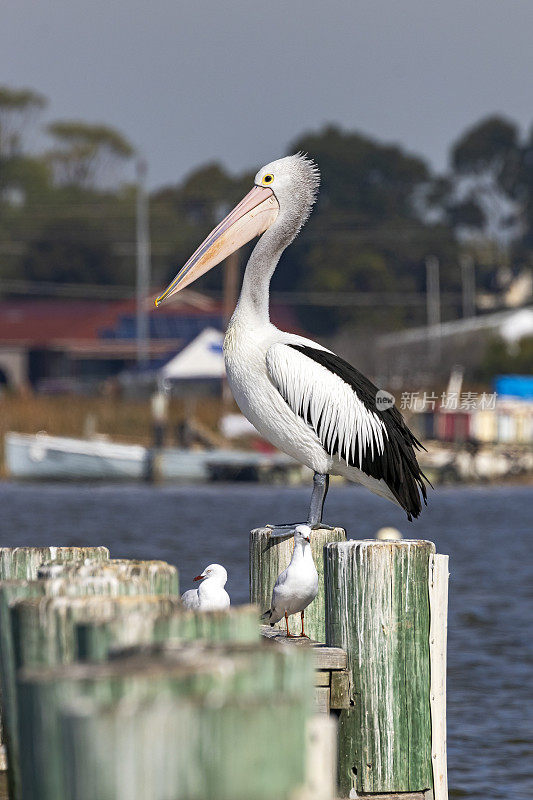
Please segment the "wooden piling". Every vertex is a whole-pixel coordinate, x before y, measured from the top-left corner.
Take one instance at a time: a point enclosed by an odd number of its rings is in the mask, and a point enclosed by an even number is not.
[[[123,644],[135,644],[151,635],[155,618],[181,610],[180,597],[142,594],[115,597],[107,596],[79,596],[42,597],[16,601],[11,607],[11,623],[14,647],[16,669],[40,666],[50,666],[73,663],[78,657],[77,625],[104,624],[114,622],[121,632]]]
[[[3,733],[7,754],[9,783],[11,800],[20,800],[19,762],[17,733],[18,727],[15,654],[11,616],[11,606],[18,600],[47,595],[54,596],[106,595],[115,596],[121,595],[148,594],[150,586],[147,580],[136,577],[124,577],[108,573],[105,577],[99,575],[79,580],[68,578],[56,578],[48,580],[22,581],[0,581],[0,682],[2,703]]]
[[[23,800],[91,800],[132,799],[183,800],[215,796],[221,800],[286,800],[304,777],[305,735],[312,690],[312,668],[305,651],[289,653],[259,644],[203,646],[190,642],[185,645],[172,644],[100,664],[82,664],[21,672],[19,680]],[[144,794],[137,792],[128,770],[132,770]],[[123,783],[133,793],[129,794],[116,788]],[[90,706],[75,706],[87,700]],[[158,784],[142,782],[154,778]]]
[[[294,544],[293,534],[281,537],[271,537],[269,528],[258,528],[250,532],[249,547],[250,601],[258,606],[262,614],[270,608],[273,587],[279,574],[287,567],[291,560]],[[346,541],[346,534],[343,528],[337,527],[332,530],[321,529],[312,531],[311,548],[319,579],[319,588],[318,595],[305,611],[305,626],[307,634],[316,641],[325,642],[326,633],[325,626],[325,601],[323,549],[326,543]],[[299,632],[299,619],[295,625],[294,617],[288,621],[294,628],[293,633]],[[279,621],[274,628],[284,628],[284,621]]]
[[[430,690],[431,724],[432,731],[431,740],[434,800],[448,800],[447,768],[446,717],[446,669],[448,586],[448,566],[449,556],[436,554],[430,557],[429,590],[430,614],[430,665],[431,679]]]
[[[252,699],[240,700],[233,698],[214,702],[205,697],[193,704],[163,694],[153,702],[131,701],[102,705],[83,699],[60,712],[62,750],[64,754],[65,790],[64,800],[171,800],[193,800],[201,797],[225,800],[287,800],[292,789],[303,779],[302,754],[296,749],[303,746],[304,709],[300,698],[283,695],[270,698],[269,707]]]
[[[178,603],[177,607],[159,614],[145,614],[126,618],[123,612],[107,620],[90,619],[76,624],[77,654],[79,659],[93,661],[106,660],[111,650],[136,645],[147,645],[166,641],[168,639],[188,641],[202,639],[214,642],[258,642],[260,637],[258,608],[252,605],[236,606],[222,612],[198,612],[186,610]]]
[[[424,541],[378,541],[370,540],[328,544],[325,549],[326,613],[326,636],[328,645],[342,647],[347,652],[350,681],[350,708],[341,710],[339,718],[339,784],[341,797],[352,797],[378,793],[424,792],[433,788],[431,748],[430,675],[430,607],[429,600],[430,562],[435,552],[434,544]]]
[[[108,575],[119,575],[124,578],[131,578],[147,580],[149,584],[149,594],[174,595],[179,595],[179,581],[177,568],[164,561],[155,560],[111,559],[104,563],[97,563],[91,560],[74,560],[61,561],[56,559],[54,562],[42,564],[38,570],[38,578],[50,578],[71,577],[80,579],[100,575],[104,577]]]
[[[41,547],[0,547],[0,581],[23,580],[32,581],[36,579],[39,567],[45,562],[52,562],[56,560],[65,561],[76,561],[89,559],[100,562],[107,561],[109,557],[108,547],[100,546],[83,547],[79,546],[43,546]],[[7,768],[7,760],[3,732],[3,726],[0,709],[0,771]]]
[[[83,561],[88,559],[100,562],[109,560],[109,549],[103,546],[87,547],[66,547],[62,546],[50,547],[0,547],[0,580],[35,580],[40,566],[45,562],[66,561]]]

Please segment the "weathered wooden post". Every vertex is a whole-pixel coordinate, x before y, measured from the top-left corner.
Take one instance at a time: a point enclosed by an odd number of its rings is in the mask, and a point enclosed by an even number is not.
[[[73,797],[77,800],[115,800],[119,798],[164,800],[215,797],[225,800],[286,800],[303,779],[305,764],[305,730],[312,699],[312,661],[307,648],[296,648],[290,652],[260,643],[211,645],[175,642],[153,648],[145,648],[106,663],[80,664],[24,671],[19,675],[21,756],[24,800],[56,800]],[[131,788],[133,794],[113,792],[117,782]],[[71,705],[88,700],[78,711]],[[127,770],[133,770],[137,780],[132,780]],[[272,760],[276,765],[275,776],[271,770]]]
[[[47,596],[16,601],[11,608],[11,623],[14,647],[16,669],[72,663],[78,658],[77,628],[79,624],[104,624],[112,620],[120,630],[124,644],[135,644],[151,635],[155,618],[181,610],[180,597],[140,594],[114,597],[105,595],[72,597],[68,596],[51,597]]]
[[[429,599],[430,603],[430,670],[431,676],[430,695],[432,732],[431,736],[433,783],[434,800],[448,800],[447,765],[446,702],[447,629],[449,559],[447,555],[435,554],[430,557]]]
[[[270,528],[257,528],[250,532],[249,548],[250,601],[258,606],[262,614],[270,608],[272,592],[277,577],[289,564],[292,556],[294,541],[292,533],[282,536],[271,537]],[[307,634],[316,641],[325,642],[325,601],[323,548],[326,543],[346,541],[346,534],[343,528],[337,527],[332,530],[323,529],[313,530],[311,541],[312,552],[319,578],[319,588],[318,595],[305,611],[305,626]],[[274,627],[284,628],[286,624],[282,621]],[[291,632],[295,633],[299,632],[299,627]]]
[[[0,581],[23,580],[36,580],[38,568],[45,561],[49,562],[59,559],[65,561],[71,560],[90,559],[101,562],[109,559],[109,549],[102,546],[87,547],[73,546],[69,547],[61,546],[44,546],[40,547],[0,547]],[[0,713],[0,771],[7,769],[7,759],[1,715]]]
[[[436,761],[441,775],[446,772],[445,751],[435,737],[442,737],[444,716],[442,673],[445,656],[445,627],[442,620],[446,618],[444,589],[447,579],[447,558],[436,556],[434,543],[420,540],[392,542],[369,540],[328,544],[325,548],[326,615],[326,644],[347,650],[351,708],[340,711],[339,721],[339,787],[341,797],[363,797],[376,794],[413,793],[421,798],[424,792],[434,791],[435,800],[446,800],[445,779],[435,779],[433,766]]]
[[[4,733],[8,764],[8,774],[11,800],[20,800],[19,758],[17,733],[18,725],[15,652],[11,619],[11,607],[17,600],[40,597],[44,595],[74,597],[78,596],[107,595],[113,596],[143,594],[148,594],[150,590],[150,582],[145,578],[115,574],[107,568],[105,576],[99,574],[79,580],[71,578],[54,578],[49,580],[17,581],[0,581],[0,682],[2,698],[2,710],[4,722]]]
[[[101,562],[109,559],[109,549],[103,546],[85,547],[46,546],[41,547],[0,547],[0,580],[35,580],[40,566],[46,562],[65,561],[81,561],[88,560]]]
[[[179,581],[177,568],[164,561],[156,560],[110,559],[102,564],[92,560],[62,561],[57,559],[52,562],[43,564],[38,568],[38,578],[47,578],[70,577],[81,579],[89,577],[114,575],[135,580],[147,580],[150,586],[149,590],[150,594],[173,595],[179,595]]]

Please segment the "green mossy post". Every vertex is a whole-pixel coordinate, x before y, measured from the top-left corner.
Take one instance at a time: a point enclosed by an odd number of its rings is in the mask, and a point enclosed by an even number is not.
[[[103,546],[87,547],[45,546],[41,547],[0,547],[0,581],[13,580],[36,580],[37,572],[43,562],[51,562],[57,559],[63,561],[89,559],[101,562],[109,559],[109,549]],[[0,712],[0,771],[7,769],[7,758],[5,747],[2,720]]]
[[[181,609],[180,597],[141,594],[115,597],[105,596],[79,596],[41,597],[16,601],[11,607],[11,618],[16,670],[25,667],[50,666],[73,663],[78,658],[77,624],[104,624],[113,621],[120,630],[124,644],[136,644],[153,629],[153,619]]]
[[[352,797],[375,793],[418,792],[432,789],[430,686],[430,619],[429,586],[430,559],[436,551],[433,543],[421,540],[392,542],[369,540],[330,544],[325,549],[326,607],[327,645],[345,648],[348,658],[351,708],[340,711],[338,736],[339,754],[339,787],[341,797]]]
[[[179,581],[177,568],[162,560],[145,560],[111,559],[104,563],[80,560],[76,561],[68,560],[62,562],[57,560],[50,563],[41,565],[38,571],[38,578],[47,578],[70,577],[79,579],[101,575],[105,577],[108,573],[125,578],[146,580],[149,584],[150,594],[171,595],[179,595]]]
[[[110,596],[148,594],[150,586],[147,580],[111,574],[108,570],[105,577],[99,575],[81,580],[70,578],[57,578],[49,580],[19,581],[0,581],[0,680],[5,743],[7,751],[9,787],[11,800],[20,800],[19,754],[17,733],[18,726],[15,652],[11,616],[11,606],[18,600],[41,597],[45,595],[74,597],[81,596],[106,595]]]
[[[107,659],[111,650],[136,645],[146,645],[163,642],[169,639],[178,640],[194,640],[203,639],[214,642],[256,642],[260,640],[259,616],[257,607],[249,605],[232,607],[224,612],[196,612],[183,609],[179,601],[176,608],[159,614],[152,613],[125,617],[124,612],[104,621],[95,618],[76,624],[77,652],[79,660],[99,661]]]
[[[266,705],[251,698],[241,699],[230,697],[218,702],[200,696],[194,704],[164,694],[153,702],[133,700],[103,705],[85,698],[72,703],[59,713],[64,755],[65,791],[62,800],[191,800],[202,797],[222,800],[288,800],[290,791],[303,780],[302,754],[306,751],[304,738],[306,711],[300,697],[274,694]],[[273,756],[277,767],[271,767]]]
[[[62,546],[50,547],[0,547],[0,580],[35,580],[40,566],[46,562],[67,562],[88,560],[101,562],[109,560],[109,549],[103,546],[87,547],[66,547]]]
[[[279,574],[288,566],[292,557],[294,539],[292,534],[280,537],[271,537],[269,528],[258,528],[250,532],[249,547],[250,601],[258,606],[262,614],[270,608],[273,587]],[[311,545],[313,557],[319,577],[319,588],[318,595],[305,611],[305,631],[315,641],[326,642],[325,619],[325,599],[323,550],[326,543],[346,541],[346,534],[343,528],[337,527],[333,530],[319,529],[312,532]],[[289,618],[292,633],[300,633],[300,618]],[[284,629],[286,624],[282,621],[274,627]]]
[[[109,800],[118,798],[159,800],[216,797],[225,800],[281,800],[288,797],[304,779],[305,729],[311,708],[313,675],[311,654],[301,647],[289,652],[262,644],[207,644],[188,642],[139,649],[131,655],[118,657],[106,663],[88,663],[20,672],[19,681],[22,782],[24,800],[68,800]],[[133,770],[145,794],[113,793],[116,769],[127,788],[133,784],[127,770]],[[90,773],[95,791],[91,794],[86,778]],[[84,785],[86,794],[71,794],[76,788]],[[268,768],[274,758],[276,775]],[[142,784],[151,778],[160,783]]]

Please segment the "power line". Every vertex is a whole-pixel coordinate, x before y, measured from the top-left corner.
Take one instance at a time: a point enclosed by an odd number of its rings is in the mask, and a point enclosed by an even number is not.
[[[327,292],[297,291],[278,292],[274,291],[271,295],[272,302],[287,305],[317,307],[335,307],[426,306],[426,292]],[[135,286],[67,283],[15,280],[0,280],[0,293],[14,295],[49,296],[107,300],[118,299],[129,299],[136,295]],[[453,305],[461,302],[461,292],[442,292],[441,303]],[[206,291],[201,294],[215,301],[222,301],[223,293],[219,291]]]

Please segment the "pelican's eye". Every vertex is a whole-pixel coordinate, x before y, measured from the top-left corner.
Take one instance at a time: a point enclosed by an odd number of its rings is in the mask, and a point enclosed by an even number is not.
[[[270,173],[268,173],[263,177],[262,182],[263,185],[271,185],[274,180],[274,175]]]

